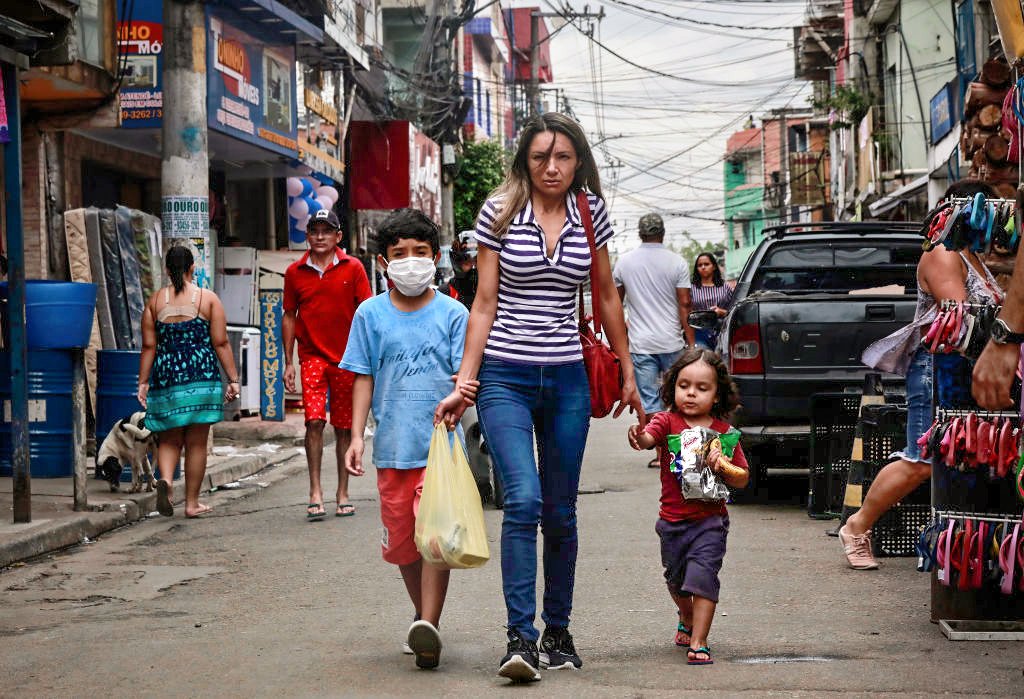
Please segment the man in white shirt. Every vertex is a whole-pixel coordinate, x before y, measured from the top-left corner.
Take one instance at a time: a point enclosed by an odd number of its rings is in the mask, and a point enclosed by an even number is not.
[[[627,313],[630,352],[635,369],[637,384],[645,411],[649,414],[666,409],[659,401],[661,375],[671,366],[685,347],[695,343],[694,332],[687,320],[690,307],[690,276],[686,262],[677,254],[664,246],[664,222],[658,214],[646,214],[638,221],[641,246],[621,256],[614,267],[613,278]],[[658,466],[656,458],[651,463]]]

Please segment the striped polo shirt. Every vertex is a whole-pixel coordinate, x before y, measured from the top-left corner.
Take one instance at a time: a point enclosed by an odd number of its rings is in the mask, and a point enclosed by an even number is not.
[[[587,239],[573,193],[566,195],[566,219],[551,259],[546,256],[544,232],[537,222],[530,201],[512,220],[505,235],[500,238],[491,230],[498,207],[494,199],[487,200],[480,211],[475,232],[476,241],[498,253],[500,274],[497,311],[484,351],[485,358],[528,365],[558,365],[582,360],[576,311],[578,287],[588,279],[591,261]],[[588,193],[597,249],[605,246],[613,235],[604,201],[595,194]]]

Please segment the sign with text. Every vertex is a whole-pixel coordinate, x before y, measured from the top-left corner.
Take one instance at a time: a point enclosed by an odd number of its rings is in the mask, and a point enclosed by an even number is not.
[[[336,88],[341,75],[326,71],[319,72],[300,70],[296,73],[298,81],[296,95],[303,95],[297,106],[298,122],[297,136],[299,153],[299,160],[314,170],[333,179],[338,186],[344,179],[344,166],[339,138],[339,114],[336,102]],[[308,75],[308,79],[303,78],[304,71]]]
[[[207,7],[207,98],[208,124],[210,128],[293,158],[297,156],[297,123],[295,99],[295,49],[289,46],[267,46],[233,24],[228,13]]]
[[[117,29],[117,43],[118,53],[125,66],[125,74],[122,80],[119,95],[121,126],[125,128],[149,128],[160,127],[162,118],[163,29],[162,20],[163,0],[134,0],[130,17],[118,16]],[[114,3],[120,13],[125,3]]]
[[[954,121],[953,95],[951,87],[953,83],[947,83],[931,98],[930,103],[931,144],[935,144],[948,134],[953,129]]]
[[[283,379],[284,365],[282,354],[281,330],[283,315],[283,291],[260,291],[259,298],[261,339],[260,378],[260,411],[262,420],[285,421],[285,391]]]

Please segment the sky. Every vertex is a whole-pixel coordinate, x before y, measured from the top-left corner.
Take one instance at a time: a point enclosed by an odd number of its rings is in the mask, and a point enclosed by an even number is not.
[[[560,0],[511,0],[505,7],[540,7],[543,12],[604,11],[604,18],[593,23],[593,41],[581,32],[591,21],[579,19],[557,31],[550,44],[555,87],[561,89],[572,111],[587,131],[601,170],[602,185],[616,232],[612,253],[620,253],[639,245],[636,229],[639,216],[652,211],[662,214],[666,224],[666,244],[685,245],[684,231],[692,240],[723,241],[723,161],[727,137],[743,127],[752,113],[756,121],[772,107],[809,107],[810,84],[793,79],[792,27],[803,24],[807,0],[610,0],[585,2]],[[565,22],[556,18],[547,20],[552,30]],[[554,93],[548,92],[548,107],[556,109]]]

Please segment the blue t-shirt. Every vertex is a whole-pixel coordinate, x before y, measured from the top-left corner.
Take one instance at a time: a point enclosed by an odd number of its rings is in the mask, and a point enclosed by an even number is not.
[[[373,460],[377,468],[411,469],[425,467],[433,429],[433,414],[438,402],[451,392],[454,385],[451,379],[461,364],[469,313],[460,302],[435,291],[435,299],[414,312],[401,312],[393,304],[387,292],[364,301],[356,310],[344,355],[339,366],[355,373],[372,376],[374,383],[371,406],[377,425],[374,437]]]

